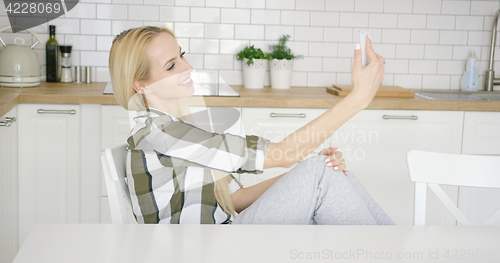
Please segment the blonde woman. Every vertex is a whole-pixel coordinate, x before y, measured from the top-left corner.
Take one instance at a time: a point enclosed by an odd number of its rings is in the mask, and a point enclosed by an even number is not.
[[[394,224],[391,220],[366,191],[352,173],[347,174],[345,163],[341,153],[334,148],[325,149],[317,156],[303,161],[287,173],[244,189],[231,173],[261,173],[264,169],[274,167],[290,167],[319,147],[336,129],[369,104],[382,80],[384,71],[382,58],[373,51],[370,39],[367,39],[367,53],[371,63],[367,66],[362,66],[359,44],[355,49],[355,60],[352,72],[353,90],[347,97],[319,117],[278,143],[273,143],[259,136],[248,135],[244,137],[227,133],[214,132],[198,126],[190,117],[185,99],[193,95],[194,91],[191,73],[193,69],[187,61],[172,32],[165,28],[147,26],[126,31],[115,37],[111,50],[109,64],[114,93],[117,100],[125,109],[139,111],[128,141],[129,146],[127,174],[134,214],[139,223],[268,224]]]

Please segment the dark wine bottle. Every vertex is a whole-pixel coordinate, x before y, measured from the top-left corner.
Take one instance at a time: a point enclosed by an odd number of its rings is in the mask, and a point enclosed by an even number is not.
[[[59,82],[59,66],[58,43],[55,37],[55,26],[50,24],[49,31],[50,37],[46,44],[46,71],[47,75],[46,80],[48,82]]]

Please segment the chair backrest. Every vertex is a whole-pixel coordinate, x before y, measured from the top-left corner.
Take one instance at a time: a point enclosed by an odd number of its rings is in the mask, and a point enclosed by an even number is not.
[[[438,184],[473,187],[500,188],[500,156],[455,154],[412,150],[407,153],[407,161],[409,172],[410,180],[415,183],[414,225],[425,225],[426,205],[426,197],[427,185],[430,188],[461,225],[472,225],[470,222],[442,189]],[[500,209],[489,218],[481,225],[493,225],[500,220]]]
[[[101,158],[104,174],[105,181],[111,213],[112,223],[124,224],[129,223],[124,198],[125,195],[130,205],[130,195],[126,180],[126,164],[127,152],[126,145],[113,148],[106,148]]]

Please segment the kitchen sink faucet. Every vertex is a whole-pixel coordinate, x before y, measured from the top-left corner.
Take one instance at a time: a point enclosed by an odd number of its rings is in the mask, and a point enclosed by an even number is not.
[[[495,74],[493,68],[494,57],[496,42],[497,29],[498,19],[500,11],[500,9],[495,12],[495,16],[494,16],[491,34],[491,44],[490,49],[489,64],[487,72],[486,70],[485,80],[484,91],[493,91],[494,84],[495,85],[500,85],[500,80],[499,78],[495,78]]]

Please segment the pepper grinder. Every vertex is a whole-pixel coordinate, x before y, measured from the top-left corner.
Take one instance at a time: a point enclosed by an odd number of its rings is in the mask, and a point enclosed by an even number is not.
[[[59,46],[61,54],[61,82],[73,82],[72,78],[71,67],[71,52],[72,46]]]

